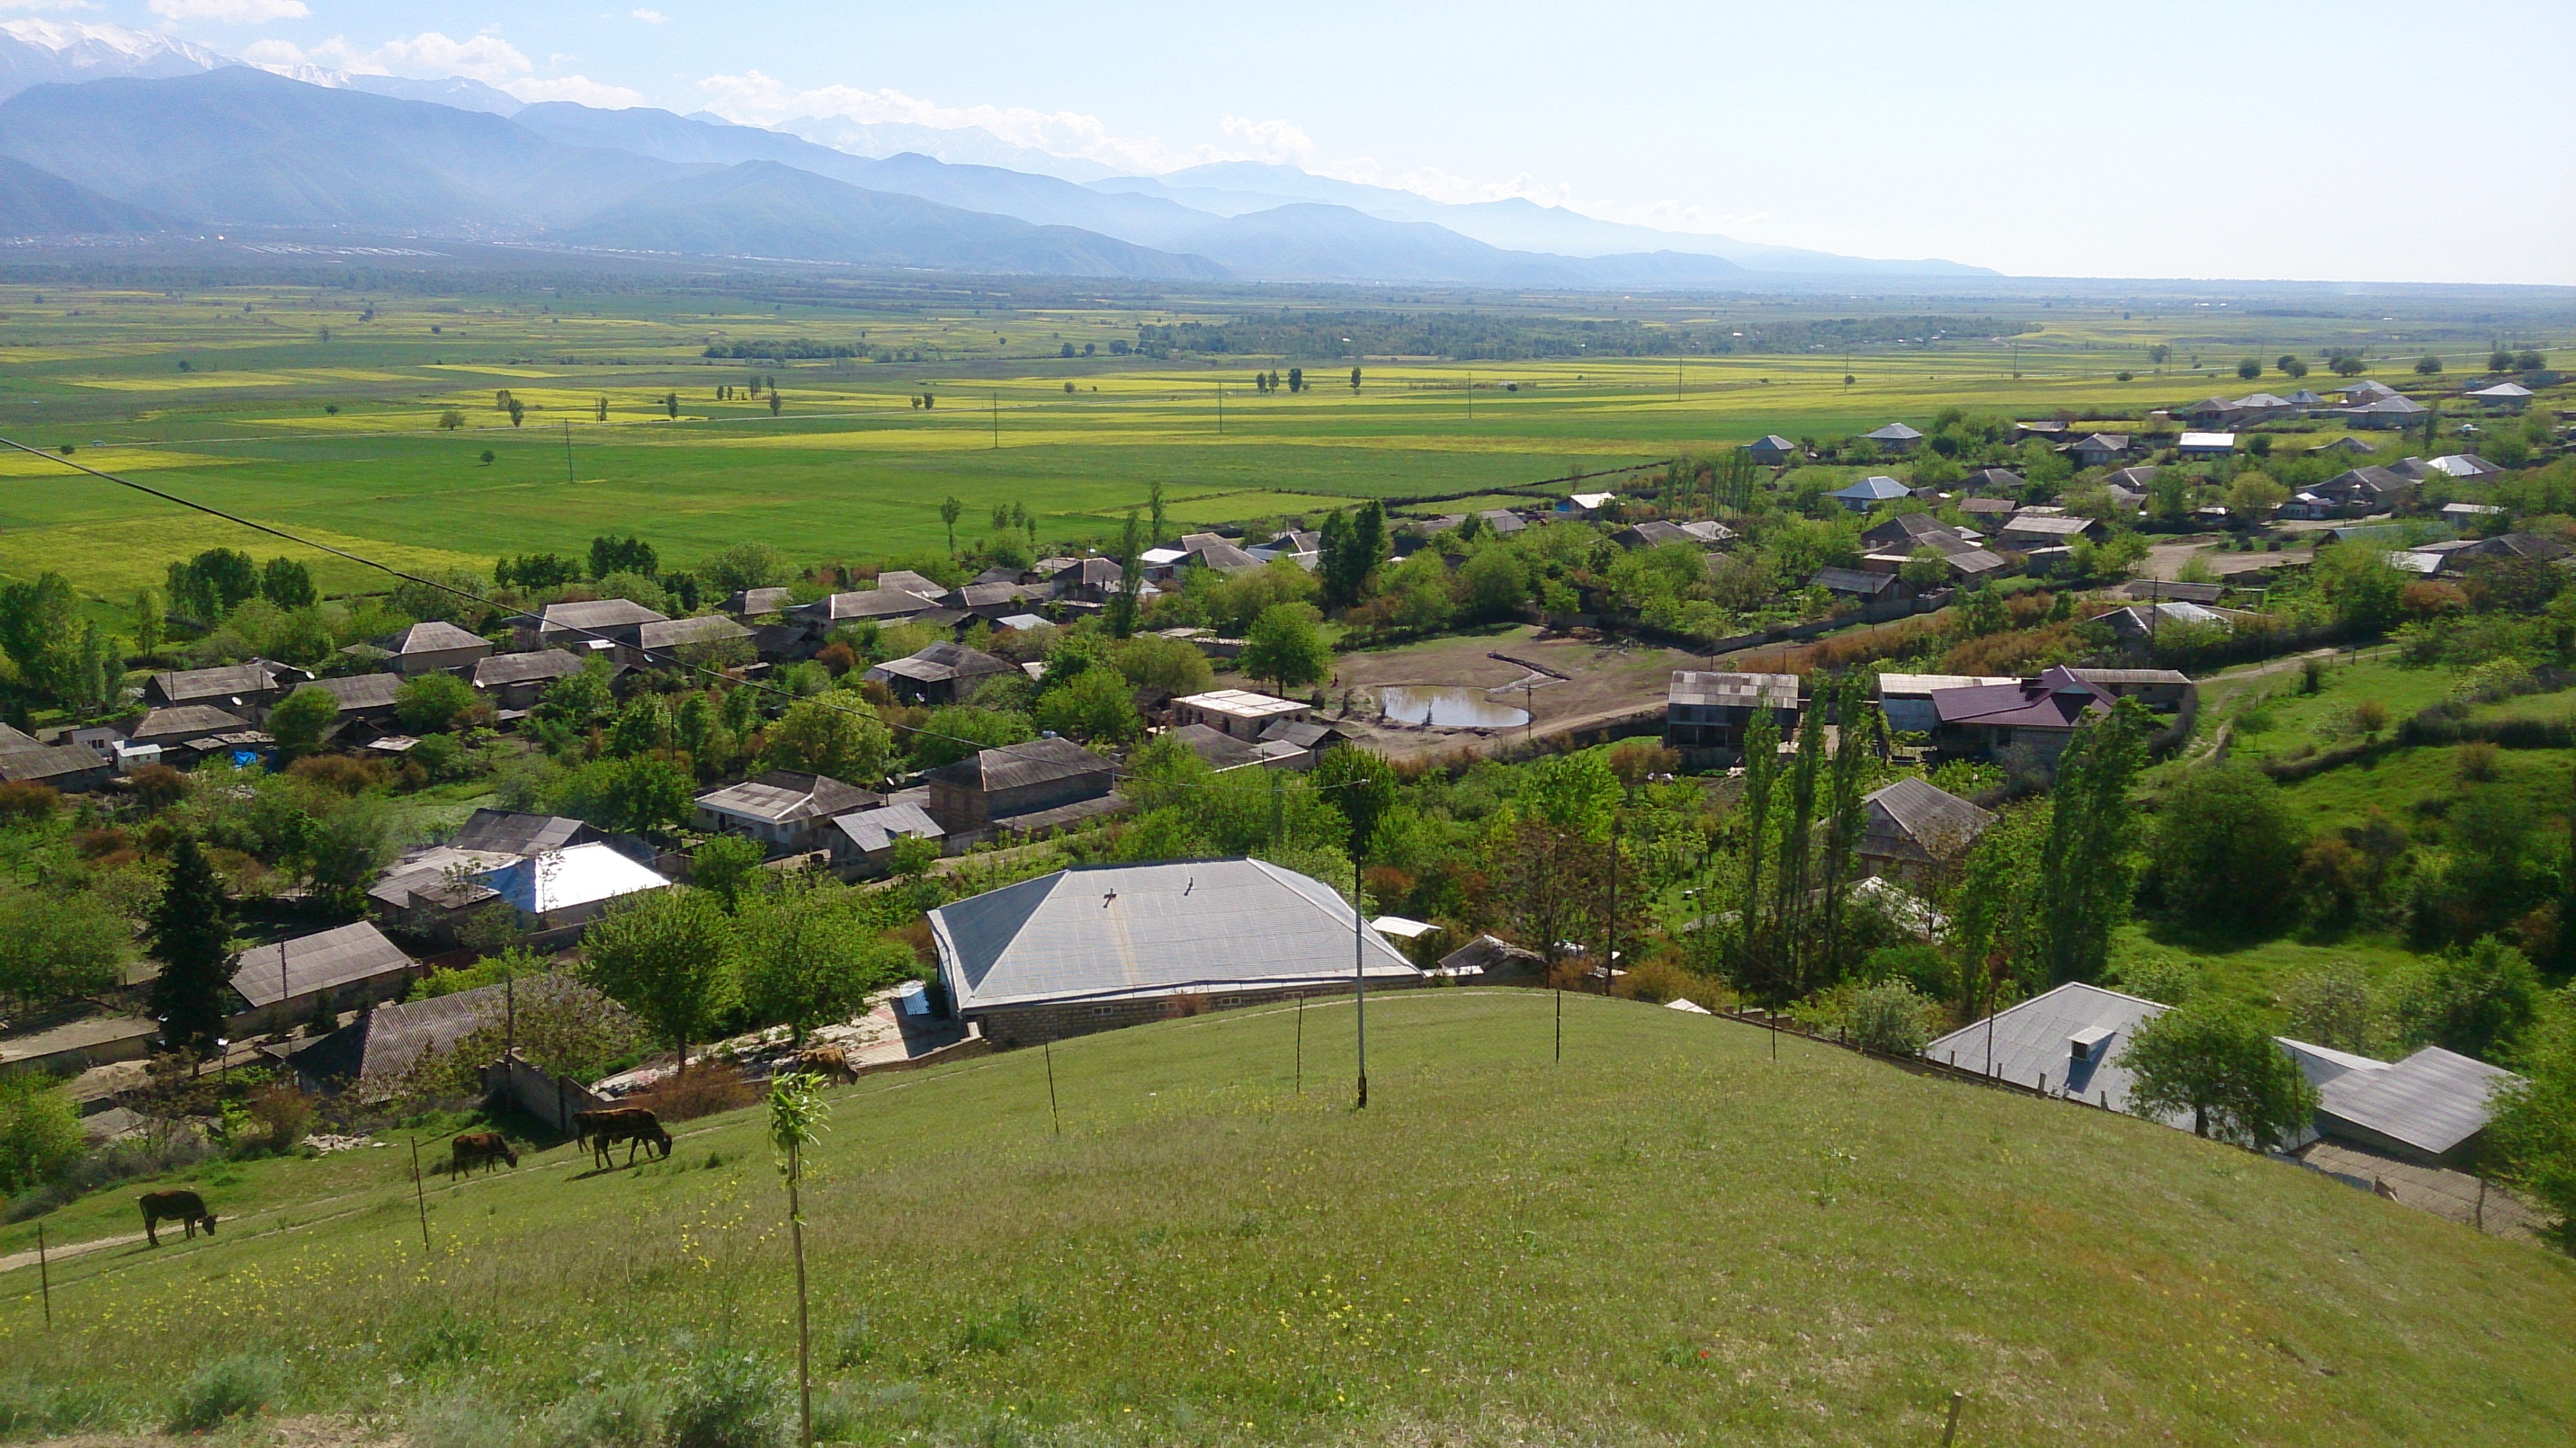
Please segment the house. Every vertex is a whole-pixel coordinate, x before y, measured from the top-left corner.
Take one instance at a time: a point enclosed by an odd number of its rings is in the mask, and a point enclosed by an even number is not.
[[[2071,672],[2078,678],[2107,692],[2115,699],[2135,699],[2143,707],[2158,713],[2176,713],[2188,706],[2196,706],[2197,687],[2188,675],[2176,670],[2147,668],[2138,669],[2072,668]]]
[[[2063,439],[2070,426],[2065,421],[2050,419],[2046,420],[2018,421],[2013,424],[2011,441],[2016,445],[2029,440],[2036,439],[2053,444]]]
[[[2016,512],[2018,505],[2008,499],[1972,496],[1960,500],[1957,505],[1959,511],[1974,522],[1989,524],[1999,523]]]
[[[2008,548],[2025,552],[2035,549],[2071,545],[2079,538],[2098,543],[2108,538],[2109,528],[2098,520],[2077,515],[2023,511],[2006,520],[1999,531],[1999,541]]]
[[[1962,480],[1961,487],[1973,492],[1982,491],[2019,494],[2028,486],[2022,475],[2004,468],[1983,468],[1970,473]]]
[[[150,1056],[161,1032],[161,1022],[150,1017],[102,1014],[84,1016],[43,1028],[0,1035],[0,1075],[23,1069],[61,1078],[114,1062],[141,1060]]]
[[[2346,405],[2357,405],[2383,400],[2400,395],[2398,390],[2372,379],[2366,379],[2345,385],[2338,389],[2339,396]]]
[[[1319,566],[1321,536],[1316,530],[1290,530],[1279,533],[1265,543],[1249,546],[1245,551],[1256,560],[1266,563],[1286,559],[1309,571]],[[1519,532],[1524,525],[1521,519],[1505,510],[1495,510],[1484,515],[1487,525],[1499,533]],[[1511,520],[1507,529],[1495,524],[1496,514]]]
[[[1375,988],[1419,985],[1424,973],[1364,921],[1333,887],[1266,861],[1231,859],[1158,864],[1078,866],[954,902],[928,913],[950,1009],[999,1047],[1010,1048],[1155,1020],[1180,1011],[1236,1006],[1351,989],[1356,978]]]
[[[598,994],[566,972],[530,976],[525,982],[478,987],[409,1003],[379,1005],[348,1024],[282,1053],[302,1089],[319,1094],[348,1094],[367,1102],[391,1096],[399,1080],[426,1057],[451,1049],[477,1030],[506,1028],[516,996],[577,992],[598,1003]]]
[[[2459,454],[2433,458],[2426,466],[2456,480],[2473,481],[2502,475],[2503,469],[2475,454]]]
[[[1877,676],[1879,706],[1891,731],[1929,736],[1939,729],[1939,716],[1931,698],[1936,691],[2018,684],[2015,676],[1977,676],[1883,673]]]
[[[1213,533],[1183,535],[1175,547],[1150,550],[1142,557],[1145,576],[1152,581],[1170,581],[1193,567],[1204,567],[1221,574],[1230,575],[1260,569],[1265,564],[1228,539]]]
[[[1090,557],[1072,563],[1051,575],[1048,580],[1058,598],[1096,604],[1104,603],[1121,588],[1122,570],[1116,561],[1103,557]]]
[[[1176,725],[1203,724],[1243,741],[1257,741],[1271,724],[1304,720],[1312,715],[1312,705],[1247,690],[1223,689],[1174,699],[1171,718]]]
[[[1810,578],[1808,586],[1825,589],[1836,597],[1859,605],[1872,618],[1901,616],[1912,612],[1916,589],[1894,573],[1827,567],[1820,570]]]
[[[2130,443],[2129,435],[2095,433],[2061,446],[2056,450],[2067,456],[2079,468],[2106,466],[2129,451]]]
[[[2232,455],[2236,445],[2236,434],[2232,432],[2186,432],[2180,435],[2177,454],[2185,461],[2223,459]]]
[[[2259,391],[2234,400],[2234,404],[2246,421],[2256,422],[2290,417],[2299,414],[2300,406],[2291,399]]]
[[[833,817],[875,808],[885,803],[883,796],[823,775],[775,769],[742,782],[702,791],[695,800],[693,826],[709,833],[736,833],[763,843],[772,857],[823,848],[822,839]]]
[[[384,651],[395,672],[407,677],[430,672],[454,672],[471,669],[473,665],[495,651],[492,642],[444,620],[418,623],[392,636],[374,640],[375,646]]]
[[[2125,492],[2142,499],[2152,494],[2155,479],[2160,469],[2154,465],[2141,465],[2118,469],[2105,476],[2104,484],[2116,494]]]
[[[2373,445],[2356,437],[2347,435],[2309,450],[2313,453],[2340,453],[2350,455],[2368,455],[2375,450]]]
[[[1111,762],[1063,738],[1042,739],[988,750],[931,771],[929,814],[953,835],[1002,828],[1025,828],[1016,821],[1108,799],[1116,777]]]
[[[2227,428],[2244,419],[2242,410],[2233,400],[2211,397],[2184,407],[2173,409],[2171,415],[2176,421]]]
[[[241,733],[251,728],[247,721],[221,709],[203,705],[152,708],[129,727],[125,738],[131,745],[158,745],[167,751],[200,737]]]
[[[1827,494],[1851,512],[1865,514],[1884,504],[1911,497],[1911,490],[1894,478],[1882,475],[1874,475]]]
[[[1923,433],[1900,422],[1892,422],[1878,429],[1862,434],[1862,438],[1891,453],[1900,454],[1910,453],[1923,439]]]
[[[399,998],[420,971],[419,965],[370,923],[361,922],[245,950],[237,957],[230,984],[238,1008],[229,1015],[226,1023],[235,1039],[288,1029],[327,1008],[335,1013]]]
[[[2483,566],[2515,562],[2532,563],[2551,563],[2570,555],[2569,546],[2555,539],[2533,533],[2517,531],[2477,540],[2455,540],[2448,544],[2427,544],[2421,551],[2434,553],[2442,560],[2438,572],[2446,574],[2465,574]]]
[[[2333,410],[2351,428],[2365,430],[2388,430],[2412,428],[2418,425],[2429,409],[2405,396],[2393,394],[2372,401]]]
[[[1920,1053],[1926,1060],[2014,1085],[2139,1115],[2130,1102],[2133,1079],[2120,1060],[2140,1027],[2163,1013],[2164,1005],[2085,983],[2067,983],[1928,1043]],[[2188,1118],[2154,1117],[2186,1131],[2193,1125]]]
[[[864,679],[881,684],[899,699],[915,704],[946,705],[968,700],[986,679],[1019,673],[1018,667],[1008,661],[956,643],[942,641],[930,645],[908,656],[875,665],[866,671]]]
[[[513,912],[521,930],[535,945],[566,942],[621,897],[669,887],[669,880],[604,843],[585,843],[521,858],[476,878]]]
[[[939,843],[944,833],[938,824],[919,804],[901,803],[856,811],[834,817],[823,842],[833,868],[845,878],[868,878],[884,874],[892,867],[897,840],[911,837]]]
[[[1309,719],[1271,722],[1262,732],[1259,743],[1266,749],[1272,749],[1284,767],[1301,770],[1309,769],[1326,750],[1353,741],[1356,735],[1342,726]],[[1294,753],[1279,752],[1283,748]]]
[[[2330,516],[2362,516],[2399,509],[2416,494],[2421,484],[2389,467],[2366,466],[2341,473],[2301,495],[2324,501]]]
[[[919,619],[943,608],[938,596],[911,592],[900,588],[882,587],[835,593],[813,603],[797,606],[787,611],[786,620],[817,649],[838,625],[863,623],[892,624]]]
[[[49,744],[0,722],[0,782],[42,784],[66,793],[85,792],[106,783],[113,773],[113,758],[77,744]]]
[[[504,853],[515,856],[535,855],[605,839],[597,828],[577,818],[477,808],[446,842],[456,849]]]
[[[358,724],[380,730],[393,724],[398,711],[400,689],[406,681],[403,676],[390,672],[320,678],[303,687],[317,688],[332,696],[338,707],[340,725]]]
[[[1204,724],[1193,723],[1177,726],[1168,731],[1168,736],[1184,744],[1216,773],[1250,768],[1275,767],[1278,761],[1258,742],[1247,742]]]
[[[1655,520],[1629,526],[1610,535],[1610,541],[1625,549],[1632,550],[1675,543],[1710,548],[1734,537],[1734,531],[1715,521],[1679,522]]]
[[[788,587],[761,587],[738,590],[727,598],[721,606],[721,611],[740,620],[781,613],[792,605],[794,592]]]
[[[2520,1080],[2514,1073],[2432,1045],[2391,1064],[2284,1040],[2281,1044],[2297,1059],[2319,1093],[2315,1133],[2374,1153],[2420,1164],[2457,1168],[2473,1165],[2483,1141],[2495,1090]]]
[[[718,656],[718,646],[752,638],[751,629],[731,618],[718,614],[649,621],[637,626],[634,646],[617,650],[618,661],[631,668],[674,667],[702,662]],[[750,652],[747,644],[739,656],[747,658]]]
[[[1948,751],[1996,758],[2011,749],[2025,749],[2040,764],[2051,765],[2072,737],[2073,731],[2088,719],[2109,714],[2113,700],[2108,692],[2075,676],[2070,669],[2055,666],[2035,678],[2010,684],[1938,690],[1931,697],[1939,722],[1934,740]]]
[[[378,877],[367,893],[382,923],[410,934],[445,940],[477,909],[499,897],[483,877],[518,860],[604,839],[600,831],[580,819],[477,808],[447,842],[414,849]]]
[[[1742,748],[1745,733],[1760,710],[1770,710],[1782,741],[1796,734],[1801,706],[1801,681],[1795,674],[1711,672],[1676,670],[1668,684],[1665,741],[1676,750],[1734,750]]]
[[[1956,859],[1996,818],[1994,814],[1911,775],[1863,797],[1864,832],[1857,850],[1866,875],[1916,880]]]
[[[536,705],[548,684],[581,671],[583,658],[562,648],[492,655],[476,663],[471,678],[472,686],[498,710],[526,710]]]
[[[2505,510],[2498,505],[2461,502],[2443,504],[2438,513],[2443,522],[2454,527],[2469,527],[2489,518],[2503,517]]]
[[[302,671],[265,660],[254,660],[241,664],[193,670],[156,673],[147,680],[142,694],[147,705],[160,709],[196,707],[222,711],[247,725],[256,723],[297,684],[311,677]]]
[[[1015,581],[979,581],[960,587],[949,599],[953,605],[974,616],[992,621],[1024,612],[1034,604],[1043,602],[1048,596],[1047,589],[1020,584]]]
[[[1964,551],[1972,547],[1981,534],[1943,524],[1927,512],[1892,516],[1860,534],[1860,542],[1871,551],[1897,552],[1909,555],[1918,548],[1929,547],[1942,552]]]
[[[615,598],[549,605],[542,611],[531,640],[523,641],[523,647],[566,649],[578,655],[607,652],[618,645],[636,647],[643,624],[669,621],[664,614],[627,599]]]
[[[2519,413],[2525,410],[2534,395],[2532,390],[2518,383],[2507,381],[2471,391],[2465,394],[2469,399],[2477,402],[2490,411]]]
[[[1776,468],[1786,466],[1800,458],[1801,450],[1790,439],[1774,434],[1761,437],[1748,444],[1746,449],[1752,460],[1759,464]]]
[[[1555,505],[1554,512],[1561,517],[1575,519],[1593,519],[1614,508],[1617,495],[1609,492],[1573,493]]]

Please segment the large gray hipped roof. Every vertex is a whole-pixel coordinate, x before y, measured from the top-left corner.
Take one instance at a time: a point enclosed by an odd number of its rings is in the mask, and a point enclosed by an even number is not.
[[[362,922],[242,952],[231,985],[253,1007],[265,1007],[283,999],[325,989],[343,986],[412,967],[415,963],[371,924]]]
[[[1373,931],[1359,930],[1352,906],[1321,882],[1260,860],[1236,859],[1159,864],[1079,867],[994,890],[930,912],[933,934],[960,1010],[1310,983],[1327,987],[1351,980],[1357,953],[1369,978],[1415,979],[1421,972]]]
[[[2132,1079],[2120,1060],[2138,1027],[2167,1009],[2155,1002],[2086,984],[2068,983],[1994,1015],[1991,1028],[1983,1020],[1929,1043],[1920,1054],[1927,1059],[2028,1087],[2044,1086],[2052,1094],[2064,1094],[2134,1114],[2128,1100]],[[2075,1037],[2095,1031],[2085,1058],[2079,1062],[2071,1048]],[[2155,1118],[2189,1130],[2189,1118]],[[1991,1038],[1992,1068],[1987,1066]]]

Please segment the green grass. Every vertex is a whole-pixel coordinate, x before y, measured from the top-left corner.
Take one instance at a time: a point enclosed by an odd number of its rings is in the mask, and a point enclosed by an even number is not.
[[[2178,936],[2154,923],[2124,925],[2113,937],[2109,960],[2114,969],[2145,957],[2187,958],[2201,969],[2201,989],[2220,993],[2259,1009],[2273,1008],[2285,983],[2299,975],[2340,963],[2358,964],[2375,985],[2392,979],[2419,958],[2402,944],[2371,936],[2357,936],[2331,942],[2313,943],[2286,937],[2256,942],[2214,945],[2203,938]]]
[[[806,1197],[820,1373],[842,1437],[854,1442],[1245,1443],[1933,1443],[1949,1392],[1968,1393],[1961,1443],[2559,1443],[2576,1411],[2576,1263],[2477,1234],[2308,1174],[2131,1119],[1926,1079],[1835,1051],[1726,1023],[1623,1002],[1565,1000],[1565,1063],[1550,1064],[1550,1001],[1538,993],[1423,991],[1371,1003],[1370,1108],[1350,1110],[1350,1007],[1305,1011],[1304,1094],[1291,1094],[1293,1014],[1226,1013],[1067,1043],[1052,1058],[1064,1134],[1050,1134],[1046,1060],[1031,1052],[841,1090]],[[505,1412],[538,1409],[601,1382],[660,1377],[711,1343],[788,1359],[793,1306],[780,1191],[750,1113],[691,1125],[668,1164],[596,1175],[561,1150],[459,1186],[432,1185],[426,1262],[400,1150],[242,1168],[209,1195],[228,1221],[216,1240],[76,1258],[55,1276],[55,1331],[42,1331],[29,1273],[0,1278],[0,1378],[74,1387],[157,1422],[176,1385],[214,1359],[261,1353],[286,1364],[285,1410],[399,1414],[462,1395]],[[118,1225],[132,1188],[53,1218],[57,1239]]]

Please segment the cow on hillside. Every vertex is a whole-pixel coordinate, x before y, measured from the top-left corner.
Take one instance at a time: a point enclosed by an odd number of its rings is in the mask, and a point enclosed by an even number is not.
[[[651,1110],[626,1107],[576,1113],[574,1117],[575,1134],[593,1150],[595,1166],[603,1168],[609,1165],[610,1148],[621,1141],[630,1145],[628,1165],[632,1166],[637,1147],[658,1148],[659,1155],[667,1159],[672,1151],[672,1139]]]
[[[492,1132],[463,1133],[452,1140],[449,1168],[452,1181],[456,1175],[479,1166],[489,1168],[495,1161],[505,1161],[514,1169],[518,1163],[515,1152],[500,1133]]]
[[[161,1222],[177,1220],[185,1224],[187,1238],[192,1240],[200,1223],[211,1238],[217,1221],[197,1192],[183,1189],[149,1191],[141,1196],[140,1203],[150,1246],[157,1247],[157,1227]]]

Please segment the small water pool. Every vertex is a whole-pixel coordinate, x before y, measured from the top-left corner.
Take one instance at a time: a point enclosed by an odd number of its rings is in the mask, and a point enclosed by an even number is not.
[[[1380,703],[1386,718],[1392,722],[1454,728],[1506,728],[1522,726],[1530,720],[1524,709],[1496,701],[1481,689],[1450,687],[1391,687],[1380,690]]]

